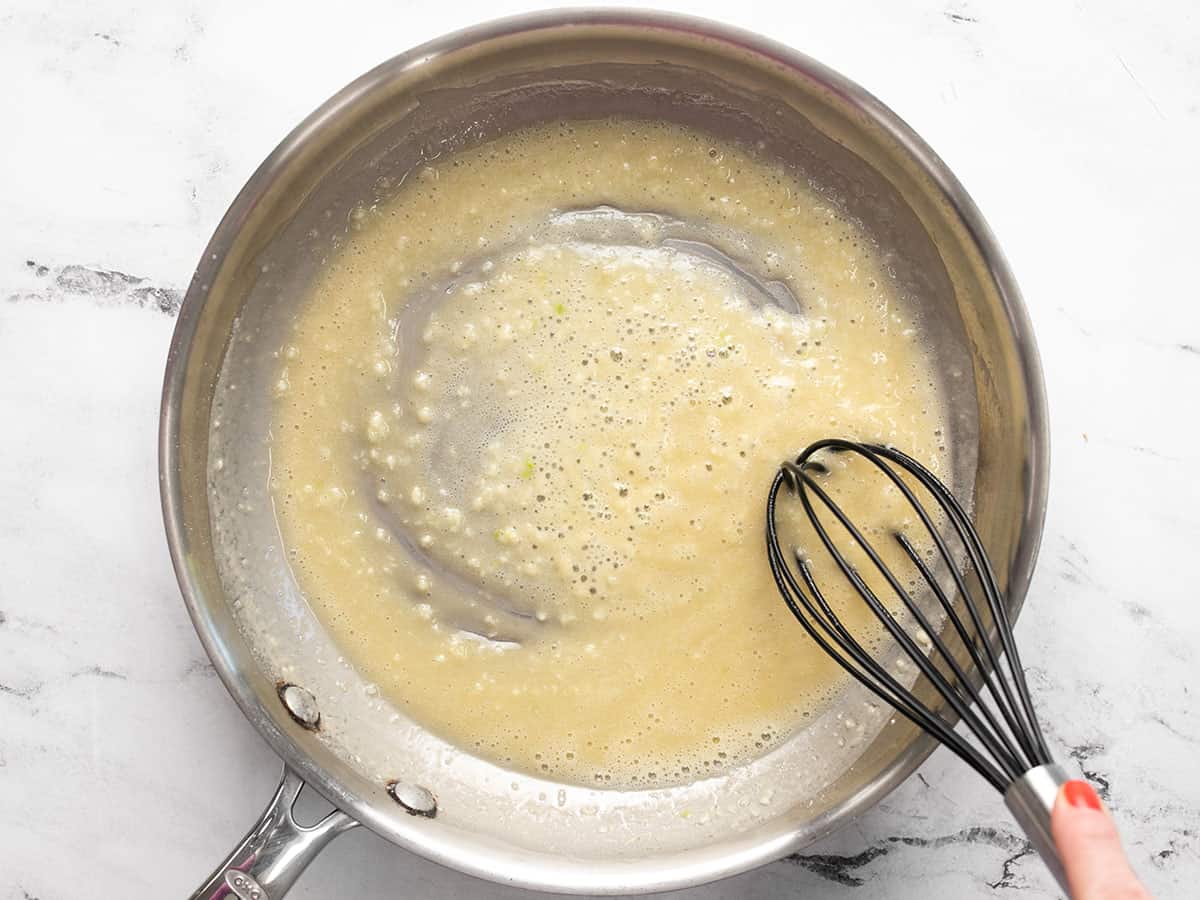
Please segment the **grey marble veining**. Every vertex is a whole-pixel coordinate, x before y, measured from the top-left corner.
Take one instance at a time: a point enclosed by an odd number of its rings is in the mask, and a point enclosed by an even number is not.
[[[311,12],[291,4],[164,2],[61,4],[9,0],[0,18],[0,216],[0,706],[0,900],[184,896],[248,826],[272,791],[278,763],[226,696],[191,629],[169,566],[158,507],[155,438],[161,373],[178,303],[203,244],[236,191],[281,135],[321,100],[376,61],[451,28],[525,8],[514,2],[439,5],[356,0]],[[809,52],[875,91],[923,134],[967,184],[1007,249],[1033,316],[1045,364],[1054,432],[1051,501],[1041,559],[1018,634],[1051,744],[1096,784],[1120,821],[1134,864],[1160,897],[1193,896],[1200,873],[1199,603],[1189,564],[1200,545],[1200,424],[1200,294],[1193,261],[1200,188],[1200,21],[1190,3],[1047,2],[753,3],[730,7],[706,0],[685,9],[757,30]],[[906,784],[858,821],[794,857],[679,898],[930,898],[1056,896],[1051,881],[995,794],[941,750]],[[530,896],[460,876],[394,849],[360,828],[336,842],[302,880],[292,897],[518,898]]]

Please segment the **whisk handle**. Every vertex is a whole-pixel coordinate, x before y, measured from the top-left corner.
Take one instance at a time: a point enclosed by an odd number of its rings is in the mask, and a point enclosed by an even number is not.
[[[1051,832],[1051,813],[1060,787],[1073,777],[1058,762],[1032,768],[1011,784],[1004,795],[1006,805],[1065,893],[1070,896],[1065,870]]]

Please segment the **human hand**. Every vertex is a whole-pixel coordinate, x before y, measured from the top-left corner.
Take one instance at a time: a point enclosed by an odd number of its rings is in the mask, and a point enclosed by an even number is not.
[[[1132,870],[1123,851],[1115,824],[1094,790],[1086,781],[1072,780],[1063,785],[1059,792],[1052,812],[1051,830],[1065,868],[1073,900],[1151,900],[1151,896],[1141,884]]]

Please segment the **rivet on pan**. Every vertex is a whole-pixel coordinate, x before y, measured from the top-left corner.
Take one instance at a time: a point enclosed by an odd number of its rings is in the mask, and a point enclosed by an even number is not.
[[[265,900],[266,896],[261,886],[252,876],[235,869],[225,871],[224,879],[227,887],[232,894],[241,900]]]
[[[390,796],[410,814],[434,819],[437,813],[437,801],[435,796],[427,789],[421,786],[401,782],[395,780],[387,782],[387,790]]]
[[[317,731],[320,727],[320,712],[315,698],[311,692],[297,685],[285,682],[277,682],[277,691],[279,698],[293,719],[302,727],[310,731]]]

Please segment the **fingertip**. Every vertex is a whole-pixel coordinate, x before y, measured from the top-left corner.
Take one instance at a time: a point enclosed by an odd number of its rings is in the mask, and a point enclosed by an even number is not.
[[[1052,810],[1051,828],[1054,839],[1065,856],[1069,854],[1079,857],[1087,845],[1106,838],[1111,840],[1116,838],[1115,826],[1094,789],[1086,781],[1073,780],[1061,785]]]
[[[1068,806],[1076,808],[1084,808],[1096,811],[1102,811],[1102,804],[1098,795],[1088,782],[1080,779],[1073,779],[1063,784],[1059,791],[1058,801],[1065,802]]]
[[[1109,896],[1103,891],[1126,890],[1129,896],[1146,896],[1127,862],[1115,823],[1092,787],[1085,781],[1076,780],[1065,783],[1059,790],[1051,815],[1051,831],[1063,862],[1073,897],[1094,897]]]

